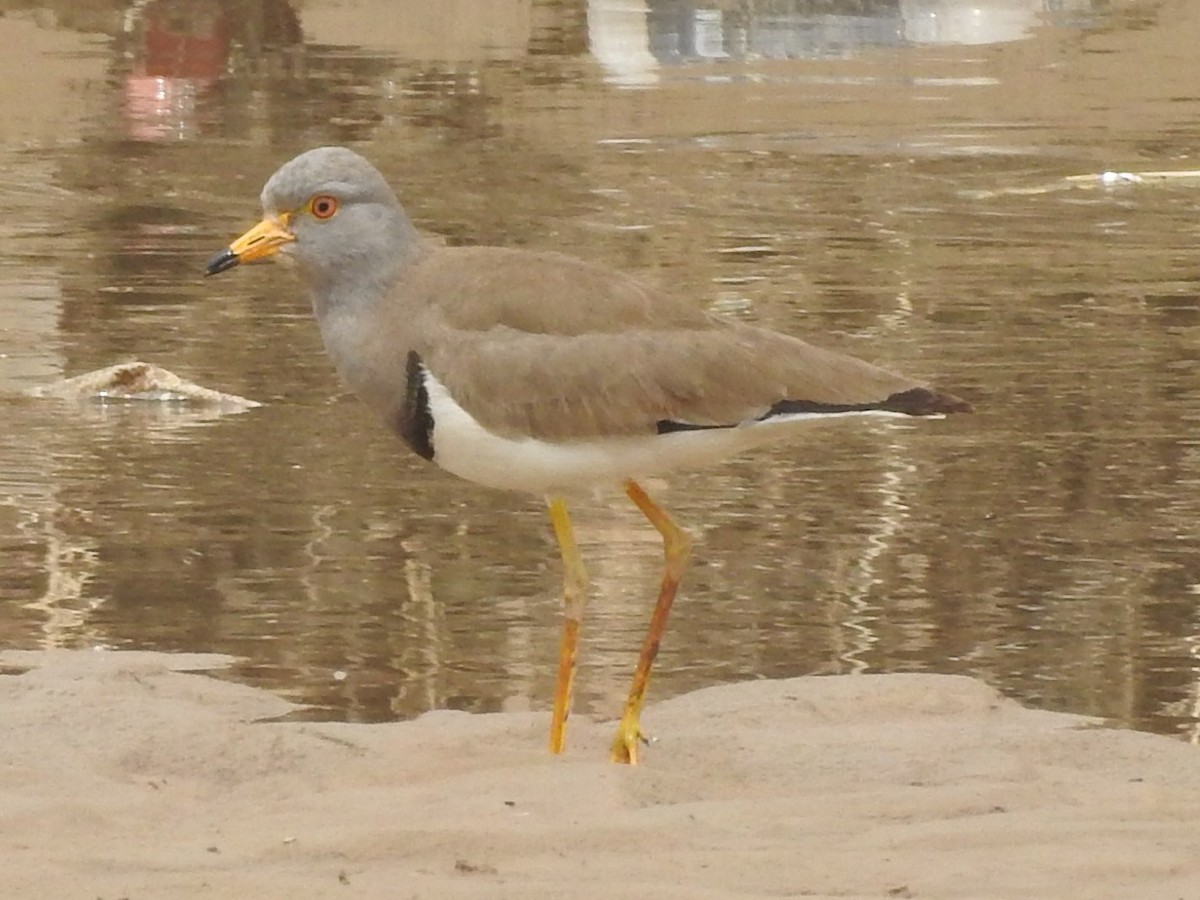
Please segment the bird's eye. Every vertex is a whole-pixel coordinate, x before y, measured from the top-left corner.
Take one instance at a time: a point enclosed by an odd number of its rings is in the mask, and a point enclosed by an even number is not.
[[[328,195],[318,195],[313,197],[309,203],[309,208],[314,217],[321,220],[325,220],[330,218],[338,211],[338,202],[335,197]]]

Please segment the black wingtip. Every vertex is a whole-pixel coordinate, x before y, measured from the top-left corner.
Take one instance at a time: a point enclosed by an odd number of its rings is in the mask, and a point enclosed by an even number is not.
[[[779,416],[802,414],[807,415],[835,415],[855,413],[887,412],[918,417],[941,416],[951,414],[973,412],[973,407],[969,402],[952,394],[920,386],[891,394],[882,400],[852,403],[835,403],[806,400],[784,400],[776,403],[759,419],[764,421]]]
[[[932,417],[974,412],[972,404],[958,396],[924,387],[915,387],[889,395],[885,400],[859,403],[834,403],[805,400],[786,400],[775,403],[768,411],[757,417],[757,421],[764,422],[781,417],[799,415],[808,416],[860,414],[884,412],[920,417]],[[698,424],[666,419],[656,421],[656,432],[661,435],[675,432],[739,427],[743,422],[721,424]]]
[[[205,269],[205,276],[211,276],[225,271],[238,265],[240,261],[238,256],[227,248],[211,258]]]
[[[890,395],[880,406],[883,410],[915,416],[931,416],[973,412],[973,407],[969,402],[955,395],[923,387],[918,387]]]

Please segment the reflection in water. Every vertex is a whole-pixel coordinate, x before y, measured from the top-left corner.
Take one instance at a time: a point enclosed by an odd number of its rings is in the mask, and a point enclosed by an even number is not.
[[[8,503],[19,518],[6,529],[6,533],[21,536],[24,549],[14,545],[5,565],[4,581],[14,590],[9,596],[27,598],[20,605],[19,617],[36,626],[38,637],[37,645],[45,648],[73,646],[81,639],[93,643],[104,643],[101,634],[92,623],[92,615],[102,601],[90,588],[98,562],[98,539],[71,534],[59,525],[65,511],[53,496],[33,497],[28,495],[20,498],[9,496]]]
[[[297,45],[301,38],[298,20],[286,0],[261,0],[252,4],[235,0],[151,0],[130,5],[122,18],[121,44],[131,65],[124,77],[124,115],[132,138],[140,140],[184,140],[198,138],[198,105],[203,95],[223,76],[240,74],[261,66],[264,53]]]
[[[5,255],[0,264],[0,639],[6,646],[101,645],[223,651],[244,657],[241,675],[315,705],[315,714],[382,720],[432,707],[545,708],[551,694],[558,577],[540,500],[471,489],[411,460],[332,379],[304,301],[272,272],[213,287],[198,278],[208,253],[254,217],[257,188],[280,161],[315,143],[353,142],[380,163],[422,225],[457,242],[553,247],[640,273],[730,315],[766,323],[967,391],[981,408],[974,420],[919,431],[898,426],[817,431],[809,441],[672,480],[663,502],[697,530],[697,556],[661,657],[655,697],[725,680],[806,673],[924,669],[977,674],[1023,700],[1198,737],[1200,547],[1195,352],[1200,296],[1193,269],[1194,187],[1172,183],[1021,193],[1081,172],[1184,168],[1193,152],[1196,12],[1184,4],[1119,20],[1088,4],[527,2],[490,5],[482,25],[459,3],[244,3],[41,4],[44,17],[0,16],[14,77],[1,83]],[[659,564],[653,535],[613,497],[582,503],[577,525],[597,583],[581,653],[580,707],[612,715],[622,698]],[[199,423],[108,408],[77,415],[15,398],[28,387],[132,358],[147,358],[202,384],[265,402],[247,415]],[[188,89],[160,97],[149,79],[182,79]]]
[[[140,31],[138,42],[141,48],[136,68],[125,79],[126,115],[131,127],[131,136],[142,140],[183,139],[194,136],[189,130],[194,113],[198,94],[214,83],[224,69],[229,50],[231,18],[218,2],[180,2],[176,0],[161,0],[138,7],[131,7],[126,17],[126,33]]]
[[[724,4],[691,0],[587,0],[589,48],[616,85],[631,86],[655,84],[657,67],[701,60],[771,60],[840,58],[872,48],[947,44],[970,45],[998,44],[1026,38],[1039,26],[1072,21],[1091,13],[1092,1],[1052,2],[1045,0],[883,0],[837,3],[803,0]]]
[[[872,606],[869,598],[880,581],[875,568],[878,561],[892,552],[908,518],[909,508],[903,499],[916,472],[915,464],[895,457],[903,453],[902,443],[891,441],[887,447],[891,464],[881,472],[882,480],[878,492],[880,496],[878,519],[871,526],[844,590],[848,612],[844,619],[844,626],[853,636],[848,647],[839,654],[839,659],[850,673],[864,673],[871,670],[868,653],[879,639],[874,622],[882,611]]]

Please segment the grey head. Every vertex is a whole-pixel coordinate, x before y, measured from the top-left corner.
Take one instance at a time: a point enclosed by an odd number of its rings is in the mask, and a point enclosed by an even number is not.
[[[394,193],[379,171],[366,159],[348,148],[333,146],[325,146],[306,151],[281,166],[266,182],[261,193],[261,203],[265,214],[278,214],[299,209],[318,191],[324,191],[337,196],[345,202],[384,202],[397,203]]]
[[[330,146],[310,150],[285,163],[267,181],[260,195],[265,218],[209,264],[208,274],[215,274],[235,265],[283,253],[295,260],[312,294],[318,316],[334,307],[369,303],[385,294],[400,269],[418,253],[424,244],[385,179],[371,163],[350,149]]]
[[[422,241],[386,180],[369,161],[347,148],[332,146],[312,149],[284,164],[266,183],[260,196],[265,215],[285,214],[295,242],[284,248],[296,261],[317,302],[336,302],[347,294],[378,293],[392,281],[395,273],[419,248]]]

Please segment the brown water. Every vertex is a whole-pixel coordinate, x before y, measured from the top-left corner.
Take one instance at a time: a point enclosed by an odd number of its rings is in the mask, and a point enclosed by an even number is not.
[[[459,242],[554,247],[637,272],[726,313],[796,332],[959,391],[977,403],[978,415],[940,422],[816,428],[810,440],[671,479],[656,494],[698,538],[696,560],[660,658],[652,699],[723,681],[814,673],[916,670],[975,674],[1031,705],[1102,715],[1135,727],[1200,737],[1200,414],[1197,180],[1103,187],[1062,182],[1078,173],[1200,169],[1200,10],[1185,1],[1149,4],[986,0],[888,4],[519,2],[497,4],[317,0],[243,3],[0,3],[0,186],[6,210],[0,226],[0,647],[88,646],[222,651],[242,658],[235,675],[316,706],[315,715],[377,721],[437,708],[548,708],[559,615],[557,557],[540,499],[479,490],[414,460],[336,382],[293,274],[270,265],[204,281],[203,262],[257,217],[257,190],[276,165],[313,144],[348,143],[371,157],[394,183],[420,226]],[[655,536],[618,492],[576,503],[577,524],[596,587],[584,634],[577,705],[600,716],[617,712],[647,616],[660,558]],[[19,398],[26,388],[130,358],[148,359],[205,385],[264,401],[264,408],[222,418],[114,403],[74,409]]]

